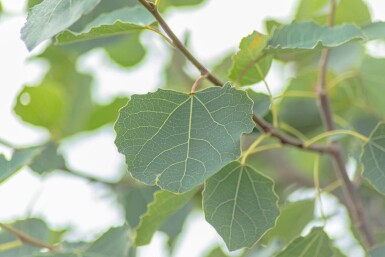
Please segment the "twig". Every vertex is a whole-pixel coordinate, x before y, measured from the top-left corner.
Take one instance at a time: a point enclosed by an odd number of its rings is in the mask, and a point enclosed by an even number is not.
[[[200,63],[188,50],[178,38],[165,21],[156,8],[154,4],[145,0],[138,0],[155,18],[168,36],[172,39],[174,46],[181,51],[190,62],[200,71],[202,75],[207,74],[207,79],[212,82],[216,86],[222,86],[225,84],[219,80],[219,79],[209,72],[207,68]],[[274,137],[278,138],[282,144],[291,145],[302,149],[319,153],[329,153],[331,149],[327,146],[319,145],[315,144],[308,147],[304,147],[304,142],[298,139],[282,133],[269,123],[260,117],[253,115],[253,119],[256,124],[262,129],[264,133],[270,134]]]
[[[45,248],[52,252],[54,252],[58,251],[58,248],[57,247],[30,236],[19,230],[7,224],[0,223],[0,228],[1,228],[7,231],[15,236],[22,242],[25,244],[27,244],[35,246],[42,248]]]
[[[346,200],[346,204],[353,222],[356,227],[362,236],[365,242],[369,246],[373,246],[375,242],[371,229],[367,220],[365,212],[364,213],[362,202],[354,186],[348,176],[341,147],[338,141],[333,141],[331,144],[331,156],[334,162],[337,177],[338,177],[341,182],[344,192]],[[316,91],[318,99],[320,113],[326,131],[331,131],[335,130],[335,126],[330,102],[327,94],[326,79],[328,58],[329,60],[330,49],[326,48],[322,51],[320,62],[320,68],[318,80],[316,87]],[[336,6],[336,0],[331,0],[331,8],[328,20],[328,26],[333,26]]]

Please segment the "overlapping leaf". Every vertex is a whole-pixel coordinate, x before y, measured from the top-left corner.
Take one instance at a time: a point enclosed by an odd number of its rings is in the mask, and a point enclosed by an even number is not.
[[[80,18],[84,14],[92,10],[101,0],[46,0],[41,3],[34,6],[29,13],[26,23],[22,30],[22,38],[25,42],[30,51],[43,41],[50,38],[70,26]]]
[[[146,29],[150,29],[149,25],[155,21],[154,17],[142,6],[137,6],[133,7],[119,9],[110,13],[100,15],[100,16],[86,26],[84,30],[78,33],[67,30],[63,32],[57,36],[57,43],[68,43],[99,38],[124,34],[141,30]]]
[[[351,24],[345,24],[331,28],[326,26],[322,26],[312,22],[293,22],[293,23],[282,27],[274,31],[272,37],[267,44],[267,48],[274,49],[314,49],[317,45],[321,45],[324,47],[336,47],[351,41],[366,38],[364,33],[357,27]]]
[[[363,176],[381,193],[385,194],[385,123],[379,123],[373,131],[368,142],[364,146],[361,158],[361,161],[364,169],[363,172]]]
[[[218,233],[224,240],[229,250],[235,250],[244,247],[250,247],[261,238],[262,235],[269,229],[273,227],[279,212],[277,205],[277,197],[273,190],[273,182],[249,166],[244,166],[238,162],[232,162],[225,167],[218,173],[205,182],[205,189],[203,193],[203,206],[206,220],[216,229]]]
[[[229,83],[221,88],[209,88],[194,94],[186,94],[165,90],[161,90],[145,95],[135,95],[124,108],[120,109],[120,114],[115,126],[117,136],[115,142],[120,152],[125,155],[128,169],[135,178],[147,184],[156,184],[165,189],[175,192],[185,192],[192,189],[217,172],[224,166],[240,156],[240,137],[242,133],[251,132],[254,126],[251,118],[252,112],[252,102],[245,92],[234,89]]]
[[[260,81],[265,77],[269,70],[273,59],[269,56],[261,57],[263,55],[263,51],[268,41],[268,36],[263,35],[255,31],[253,33],[242,39],[239,47],[239,51],[233,58],[233,66],[230,71],[229,78],[233,81],[237,83],[242,86],[256,83]]]
[[[135,230],[136,235],[135,238],[135,245],[138,246],[149,244],[153,235],[156,231],[167,219],[171,215],[184,206],[195,194],[197,190],[192,190],[183,194],[176,194],[165,191],[158,191],[155,193],[154,200],[151,204],[149,204],[147,212],[142,216],[139,225]]]
[[[385,22],[375,22],[366,25],[362,27],[362,29],[364,33],[369,40],[381,39],[385,39]]]
[[[298,237],[307,224],[314,218],[314,201],[310,200],[304,200],[306,201],[301,201],[290,203],[282,208],[281,213],[277,220],[275,227],[267,232],[263,237],[263,242],[270,242],[274,239],[278,238],[286,244],[290,242],[294,238]],[[291,221],[296,220],[296,223]]]
[[[320,228],[315,228],[305,237],[300,237],[291,242],[283,251],[279,253],[276,257],[299,257],[297,256],[306,257],[319,257],[334,256],[333,249],[330,240],[325,232]]]
[[[38,147],[33,147],[31,148],[30,148],[15,150],[11,159],[7,160],[4,155],[0,154],[0,183],[1,183],[11,176],[20,169],[24,166],[30,164],[33,160],[43,149],[44,148]]]

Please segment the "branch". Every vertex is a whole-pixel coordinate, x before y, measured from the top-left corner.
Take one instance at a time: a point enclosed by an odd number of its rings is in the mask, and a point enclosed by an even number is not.
[[[331,141],[331,156],[334,162],[337,177],[341,182],[344,192],[346,200],[346,204],[353,222],[356,227],[362,236],[365,242],[369,246],[373,246],[375,242],[373,235],[365,214],[361,200],[354,185],[349,179],[345,165],[344,157],[339,142],[337,141]],[[335,127],[330,101],[327,94],[326,79],[328,58],[329,60],[330,49],[326,48],[322,52],[320,60],[320,67],[318,81],[316,86],[316,90],[319,106],[320,114],[326,131],[333,131]],[[333,26],[336,6],[336,0],[331,0],[331,7],[328,20],[328,26]]]
[[[187,59],[200,71],[202,76],[207,76],[207,79],[212,82],[216,86],[221,86],[225,85],[219,79],[209,72],[210,71],[194,57],[178,38],[165,21],[158,11],[154,4],[145,0],[138,0],[155,18],[163,29],[173,42],[173,45],[182,52]],[[276,129],[276,128],[262,118],[257,116],[258,115],[253,115],[253,119],[256,124],[262,129],[264,133],[270,134],[280,140],[280,143],[294,146],[302,149],[311,151],[319,153],[330,153],[330,147],[316,144],[305,147],[305,142],[298,139],[285,134]]]
[[[50,244],[46,243],[28,235],[21,231],[11,226],[6,224],[0,223],[0,228],[1,228],[7,231],[17,237],[19,240],[25,244],[27,244],[35,246],[42,248],[45,248],[52,252],[54,252],[58,251],[58,248]]]

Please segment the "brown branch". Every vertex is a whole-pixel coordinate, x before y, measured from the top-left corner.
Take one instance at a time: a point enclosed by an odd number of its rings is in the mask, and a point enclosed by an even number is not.
[[[355,187],[348,176],[343,155],[342,150],[338,141],[332,141],[330,154],[333,160],[337,177],[341,182],[346,200],[345,202],[353,222],[368,246],[373,246],[375,242],[370,226],[367,220],[366,213],[364,212],[362,202]],[[333,118],[333,114],[329,98],[327,94],[326,82],[327,70],[327,66],[331,49],[325,48],[322,52],[320,60],[320,66],[319,75],[316,87],[316,91],[317,95],[320,113],[324,127],[326,131],[331,131],[335,129],[335,126]],[[333,26],[336,6],[336,0],[331,0],[331,8],[328,20],[328,26]]]
[[[58,250],[58,248],[57,247],[39,240],[26,234],[23,232],[11,226],[6,224],[0,223],[0,228],[1,228],[7,231],[15,236],[22,242],[25,244],[27,244],[35,246],[42,248],[45,248],[52,252],[57,252]]]

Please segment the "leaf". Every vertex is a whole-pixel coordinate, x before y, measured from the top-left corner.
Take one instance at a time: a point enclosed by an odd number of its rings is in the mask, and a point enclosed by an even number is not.
[[[381,39],[385,39],[385,22],[375,22],[366,25],[362,27],[362,30],[363,32],[369,40]]]
[[[336,9],[335,16],[335,25],[346,23],[353,23],[360,26],[371,22],[371,15],[368,7],[366,3],[362,0],[341,0],[338,5]]]
[[[43,174],[54,170],[60,169],[64,169],[66,165],[65,166],[65,161],[62,155],[57,152],[57,146],[54,142],[49,142],[44,148],[34,159],[30,165],[31,169],[39,174]]]
[[[327,5],[328,1],[329,0],[300,0],[298,4],[295,16],[295,20],[309,20],[319,16],[321,12],[324,16],[326,14],[327,10],[325,12],[325,5]]]
[[[127,257],[130,245],[129,232],[127,228],[123,227],[116,227],[110,229],[100,237],[92,243],[87,245],[80,244],[80,247],[71,247],[71,249],[64,249],[62,253],[38,253],[32,256],[35,257]]]
[[[311,232],[305,237],[300,237],[291,242],[283,251],[279,253],[276,257],[299,257],[297,256],[306,257],[318,257],[333,256],[333,247],[331,246],[331,242],[326,233],[320,228],[313,228]]]
[[[120,153],[125,155],[128,168],[134,178],[151,185],[155,184],[164,189],[174,192],[185,192],[200,184],[206,179],[214,174],[231,161],[237,159],[240,154],[240,137],[242,133],[251,132],[254,126],[251,117],[252,102],[245,92],[232,88],[229,83],[221,87],[209,88],[194,94],[187,94],[166,90],[161,90],[144,95],[134,95],[127,105],[121,109],[115,128],[117,136],[115,142]]]
[[[217,230],[218,234],[222,237],[230,251],[236,250],[245,247],[252,247],[261,237],[267,230],[273,227],[279,214],[279,210],[277,206],[278,199],[273,189],[273,182],[249,166],[244,166],[236,161],[227,165],[219,172],[205,182],[205,189],[203,193],[203,206],[206,220]]]
[[[286,244],[290,242],[294,238],[298,237],[307,224],[314,218],[314,201],[310,200],[301,201],[290,203],[282,208],[281,213],[277,220],[275,227],[267,232],[263,237],[263,242],[271,242],[274,238],[278,238]],[[294,220],[297,222],[292,222]]]
[[[0,183],[4,182],[4,181],[15,173],[24,166],[30,164],[35,157],[42,151],[42,147],[31,147],[33,148],[28,148],[15,150],[11,159],[12,160],[7,160],[4,155],[0,154]]]
[[[251,89],[247,89],[246,91],[248,95],[253,101],[254,102],[253,107],[253,112],[254,114],[258,114],[261,117],[263,117],[269,112],[270,108],[270,99],[268,95],[262,93],[258,93]]]
[[[21,31],[21,36],[26,44],[28,49],[31,50],[46,39],[48,39],[67,28],[75,22],[84,14],[92,10],[101,0],[46,0],[30,9],[28,16],[27,21]]]
[[[183,194],[177,194],[171,193],[167,191],[158,191],[155,193],[153,202],[148,205],[147,211],[141,218],[138,226],[135,230],[135,242],[134,240],[136,246],[142,246],[150,243],[153,235],[156,231],[168,217],[184,206],[192,197],[196,194],[197,190],[192,190],[188,192]]]
[[[77,42],[78,41],[89,40],[98,38],[111,36],[120,35],[145,29],[152,29],[148,26],[155,22],[154,18],[143,6],[136,6],[134,7],[124,8],[116,10],[110,13],[102,14],[89,24],[86,27],[82,32],[78,33],[72,32],[67,30],[59,34],[56,39],[56,42],[60,44]]]
[[[278,49],[313,49],[318,45],[325,47],[336,47],[357,39],[365,39],[365,36],[359,28],[351,24],[346,24],[330,28],[330,27],[318,25],[313,22],[293,22],[274,31],[272,38],[269,41],[266,48],[271,50]]]
[[[206,257],[227,257],[229,256],[225,254],[220,247],[217,247],[215,248],[206,255]]]
[[[239,51],[233,58],[233,66],[230,71],[229,78],[233,81],[237,83],[242,86],[249,85],[256,83],[260,81],[265,77],[269,70],[272,62],[272,57],[268,56],[261,58],[263,51],[268,41],[268,37],[255,31],[253,33],[242,39],[239,47]],[[258,60],[260,58],[262,59]]]
[[[139,33],[132,33],[127,35],[120,41],[114,44],[107,46],[104,48],[111,59],[116,63],[124,67],[130,67],[134,66],[143,60],[146,54],[146,50],[140,42]]]
[[[31,237],[35,238],[45,243],[54,244],[59,242],[65,231],[51,231],[43,221],[39,219],[31,218],[32,219],[19,220],[11,224],[11,226]],[[35,246],[20,243],[20,244],[8,249],[0,250],[0,257],[9,257],[13,256],[22,257],[30,257],[34,255],[32,254],[40,252],[40,248]],[[7,244],[11,244],[17,242],[18,238],[12,234],[4,230],[0,230],[0,245]]]
[[[371,134],[368,142],[364,144],[361,160],[363,167],[363,176],[381,193],[385,194],[385,123],[379,123],[375,128]]]

